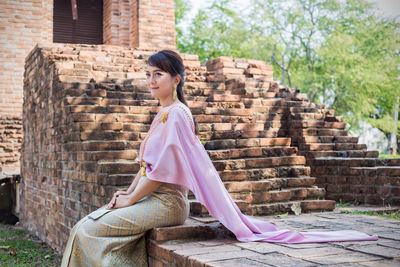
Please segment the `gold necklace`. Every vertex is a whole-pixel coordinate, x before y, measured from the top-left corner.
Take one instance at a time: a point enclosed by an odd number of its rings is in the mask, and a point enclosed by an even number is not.
[[[181,108],[185,113],[191,123],[191,127],[194,134],[195,133],[194,124],[190,116],[186,110],[186,109],[181,106],[177,105],[172,105],[174,106],[170,107],[167,111],[163,112],[159,119],[155,122],[154,126],[150,129],[148,134],[143,141],[143,145],[141,150],[139,152],[139,163],[141,174],[142,176],[146,176],[146,162],[142,159],[145,148],[147,141],[154,130],[161,121],[165,123],[168,117],[168,113],[172,108],[177,107]]]

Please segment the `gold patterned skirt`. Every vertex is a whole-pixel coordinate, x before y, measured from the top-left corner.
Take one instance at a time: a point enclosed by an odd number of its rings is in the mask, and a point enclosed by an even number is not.
[[[188,189],[175,185],[164,183],[153,192],[133,205],[128,207],[109,210],[105,209],[106,205],[89,214],[76,223],[72,229],[63,255],[61,266],[77,267],[80,266],[136,266],[140,267],[144,266],[148,267],[148,258],[146,248],[145,235],[146,231],[156,227],[169,226],[183,224],[189,213],[189,206],[187,198]],[[138,184],[143,182],[146,177],[142,176]]]

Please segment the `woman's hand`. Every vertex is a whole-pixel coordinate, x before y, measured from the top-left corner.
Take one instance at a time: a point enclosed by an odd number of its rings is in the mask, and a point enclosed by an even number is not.
[[[116,192],[115,191],[114,196],[124,195],[128,195],[130,193],[127,191],[122,191],[120,190]]]
[[[132,202],[132,197],[131,195],[124,191],[117,191],[107,206],[106,209],[119,208],[130,206],[134,204],[133,200]]]

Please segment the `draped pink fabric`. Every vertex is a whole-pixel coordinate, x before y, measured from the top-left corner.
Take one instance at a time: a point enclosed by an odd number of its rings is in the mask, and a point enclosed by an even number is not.
[[[146,143],[142,158],[147,164],[146,171],[148,179],[185,186],[193,192],[197,200],[203,204],[212,216],[218,220],[235,235],[240,242],[256,241],[286,243],[308,243],[342,241],[373,241],[378,239],[376,235],[371,236],[358,231],[350,230],[319,232],[300,232],[279,228],[275,225],[242,213],[231,198],[202,143],[194,133],[193,128],[192,115],[189,108],[181,102],[177,102],[160,110],[153,121],[150,129],[155,128]],[[165,111],[169,111],[166,122],[155,123]]]

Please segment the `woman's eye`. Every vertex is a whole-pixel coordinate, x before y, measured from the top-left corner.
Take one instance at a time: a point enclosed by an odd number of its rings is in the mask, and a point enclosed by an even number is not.
[[[150,74],[148,73],[145,74],[147,75],[145,76],[150,77]]]
[[[161,76],[163,74],[161,73],[156,73],[157,76]]]

